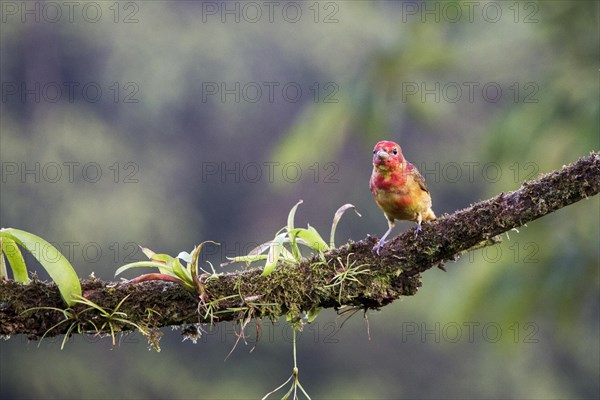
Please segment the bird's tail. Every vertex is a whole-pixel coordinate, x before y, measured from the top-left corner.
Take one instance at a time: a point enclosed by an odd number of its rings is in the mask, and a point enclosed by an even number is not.
[[[432,221],[437,219],[436,215],[435,214],[431,208],[429,208],[423,215],[422,217],[424,221]]]

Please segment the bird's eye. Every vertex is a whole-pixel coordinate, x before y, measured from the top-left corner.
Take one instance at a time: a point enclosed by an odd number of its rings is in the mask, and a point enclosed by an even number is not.
[[[377,151],[375,150],[373,150],[373,154],[376,154]]]
[[[397,148],[394,148],[392,152],[393,152],[394,155],[398,154],[398,152]]]

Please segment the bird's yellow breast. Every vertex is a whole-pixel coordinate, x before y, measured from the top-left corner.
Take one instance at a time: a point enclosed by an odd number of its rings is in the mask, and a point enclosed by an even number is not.
[[[378,205],[384,212],[388,218],[400,220],[416,221],[419,213],[425,214],[431,206],[431,198],[428,192],[422,189],[414,180],[410,174],[404,174],[402,183],[398,185],[398,180],[391,176],[384,177],[380,175],[377,177],[381,180],[371,187],[375,200]]]

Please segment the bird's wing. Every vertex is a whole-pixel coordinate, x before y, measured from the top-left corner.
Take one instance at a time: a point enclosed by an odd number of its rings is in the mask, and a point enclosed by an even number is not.
[[[410,164],[409,168],[412,167],[413,177],[414,179],[419,185],[422,190],[429,193],[429,191],[427,187],[425,179],[420,173],[414,165]]]

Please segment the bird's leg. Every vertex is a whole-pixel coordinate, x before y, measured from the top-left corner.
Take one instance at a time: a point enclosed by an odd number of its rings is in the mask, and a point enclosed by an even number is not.
[[[380,240],[378,244],[376,249],[376,253],[379,255],[380,248],[382,247],[385,242],[385,239],[390,233],[395,226],[395,223],[393,219],[389,219],[388,217],[388,229]]]
[[[417,220],[417,227],[415,233],[415,240],[417,237],[419,232],[421,232],[422,228],[421,229],[422,217],[421,213],[418,213]]]

